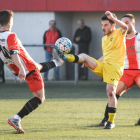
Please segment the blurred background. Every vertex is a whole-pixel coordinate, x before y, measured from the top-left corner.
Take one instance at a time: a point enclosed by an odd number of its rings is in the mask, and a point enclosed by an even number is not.
[[[101,20],[100,19],[104,12],[108,10],[115,13],[120,20],[122,16],[127,13],[130,13],[134,15],[136,19],[136,28],[139,33],[140,29],[140,1],[138,0],[97,0],[40,0],[0,0],[0,10],[8,9],[14,11],[14,25],[12,31],[15,32],[23,44],[43,44],[43,36],[45,31],[49,29],[49,20],[55,20],[57,28],[62,32],[62,36],[69,38],[73,43],[73,37],[75,32],[78,27],[77,23],[78,19],[84,19],[85,25],[89,27],[91,31],[91,41],[89,47],[89,55],[97,59],[102,56],[101,40],[103,36],[101,24]],[[43,46],[35,47],[31,47],[27,46],[26,49],[34,60],[38,62],[45,62],[45,52]],[[60,66],[59,75],[59,80],[70,80],[74,78],[73,73],[74,75],[73,64],[69,64],[65,63],[61,68]],[[92,80],[97,79],[99,80],[102,79],[89,70],[88,71],[88,75],[87,79]],[[5,67],[5,76],[6,80],[9,79],[14,79],[14,75]],[[54,76],[54,70],[52,69],[49,73],[48,80],[52,80]]]

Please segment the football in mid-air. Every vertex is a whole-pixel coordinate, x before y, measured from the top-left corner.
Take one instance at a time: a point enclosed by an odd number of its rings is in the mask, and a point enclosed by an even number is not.
[[[64,37],[63,37],[61,38],[60,38],[56,41],[55,46],[56,50],[57,48],[58,53],[62,55],[66,54],[70,52],[72,48],[72,44],[70,40],[68,38]]]

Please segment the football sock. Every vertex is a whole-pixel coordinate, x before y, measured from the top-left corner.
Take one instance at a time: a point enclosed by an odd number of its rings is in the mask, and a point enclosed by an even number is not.
[[[14,117],[14,119],[22,120],[21,119],[21,117],[20,116],[16,114]]]
[[[114,120],[116,112],[116,108],[110,107],[108,107],[108,113],[109,117],[108,122],[110,122],[114,123]]]
[[[105,118],[109,119],[107,118],[109,118],[108,113],[108,102],[105,110],[105,115],[104,113]],[[117,93],[116,95],[117,101],[120,97]]]
[[[68,57],[67,61],[77,63],[79,61],[79,57],[77,55],[67,54],[66,53],[67,59]]]
[[[33,98],[27,102],[21,110],[17,115],[18,115],[22,118],[21,119],[25,116],[32,112],[34,110],[41,104],[41,100],[39,98],[35,97]]]
[[[116,95],[117,101],[120,97],[117,93]]]
[[[105,114],[104,114],[106,119],[108,119],[108,102],[105,110]]]
[[[42,72],[40,73],[45,72],[57,66],[56,65],[54,62],[55,61],[53,61],[49,62],[39,63],[42,65],[42,69],[39,71]]]
[[[51,61],[55,62],[54,63],[57,68],[58,66],[58,65],[55,59]]]

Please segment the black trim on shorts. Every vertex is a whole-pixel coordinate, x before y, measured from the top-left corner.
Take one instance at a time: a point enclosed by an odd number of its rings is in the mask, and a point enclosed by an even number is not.
[[[26,75],[26,78],[36,71],[38,69],[36,68],[30,72]]]
[[[38,69],[36,68],[30,72],[26,75],[26,78],[36,71]],[[13,74],[16,76],[18,76],[18,74]]]

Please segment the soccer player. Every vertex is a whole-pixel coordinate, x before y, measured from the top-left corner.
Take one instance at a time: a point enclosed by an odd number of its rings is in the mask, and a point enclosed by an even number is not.
[[[34,98],[33,98],[27,102],[21,110],[14,116],[8,119],[8,123],[15,128],[18,132],[25,133],[21,126],[20,122],[22,118],[30,113],[37,108],[40,104],[44,102],[45,98],[44,83],[41,76],[40,72],[44,72],[52,68],[57,66],[61,66],[63,64],[63,60],[59,57],[57,51],[54,49],[52,49],[53,59],[51,62],[47,62],[38,64],[34,62],[34,61],[26,51],[24,47],[22,45],[16,34],[12,32],[11,31],[13,24],[13,12],[9,10],[2,10],[4,11],[0,11],[0,23],[1,27],[0,36],[0,57],[2,60],[14,74],[18,76],[22,81],[26,79],[30,89],[34,96]]]
[[[126,24],[116,18],[115,14],[114,14],[108,11],[106,11],[104,15],[103,15],[101,19],[103,34],[105,35],[102,39],[102,44],[103,56],[99,59],[97,60],[85,54],[74,55],[68,54],[64,55],[63,58],[65,60],[76,63],[83,63],[82,67],[86,67],[85,66],[92,70],[92,71],[101,77],[103,77],[104,82],[108,83],[107,84],[106,88],[108,97],[109,99],[108,108],[109,118],[107,122],[107,125],[103,128],[106,129],[111,129],[115,127],[114,120],[115,115],[117,106],[116,92],[116,88],[118,84],[118,82],[123,74],[124,64],[125,54],[126,50],[125,43],[125,36],[127,29],[127,28]],[[115,27],[115,24],[117,24],[121,27],[117,29]]]
[[[139,49],[140,43],[140,33],[137,33],[136,29],[135,28],[135,17],[131,14],[126,14],[122,17],[122,21],[128,26],[128,29],[126,39],[126,54],[125,58],[124,73],[120,80],[118,85],[117,87],[116,96],[118,100],[120,96],[128,90],[134,85],[138,85],[136,86],[140,87],[140,53],[140,47]],[[103,120],[101,122],[99,125],[100,126],[105,126],[107,122],[108,118],[108,104],[107,104]],[[137,125],[140,125],[140,118],[137,123]]]

